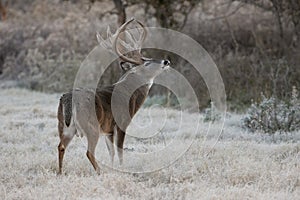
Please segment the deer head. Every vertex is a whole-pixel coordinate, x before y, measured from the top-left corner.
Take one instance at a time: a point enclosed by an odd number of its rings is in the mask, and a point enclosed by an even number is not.
[[[133,18],[126,22],[117,30],[115,34],[111,34],[110,28],[107,29],[107,40],[104,40],[98,32],[97,34],[97,38],[100,45],[105,48],[117,55],[120,59],[120,66],[123,71],[132,73],[133,71],[135,74],[142,75],[148,79],[152,79],[152,80],[164,70],[169,68],[170,62],[167,60],[158,60],[144,57],[141,52],[142,43],[143,43],[147,35],[146,27],[139,21]],[[125,31],[129,24],[135,21],[142,28],[136,29],[140,35],[138,39],[129,31]],[[129,41],[125,43],[125,37]]]

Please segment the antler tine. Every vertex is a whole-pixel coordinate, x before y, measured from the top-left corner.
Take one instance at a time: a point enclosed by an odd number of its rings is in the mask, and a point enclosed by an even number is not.
[[[112,36],[111,29],[110,31],[110,26],[108,24],[107,31],[107,38],[111,38]]]
[[[142,27],[143,31],[143,33],[139,40],[139,41],[141,45],[142,41],[143,43],[147,35],[147,31],[145,27],[140,21],[136,20],[138,24]]]
[[[134,48],[133,50],[136,50],[136,45],[138,41],[136,39],[133,34],[132,35],[129,31],[125,31],[125,33],[130,42],[133,44]]]
[[[104,41],[103,37],[101,36],[99,32],[96,33],[97,40],[99,44],[102,44]]]
[[[99,33],[98,31],[96,35],[97,39],[97,40],[101,47],[102,45],[103,48],[110,49],[111,49],[111,47],[108,43],[108,42],[104,40],[104,39]]]
[[[114,39],[113,43],[113,47],[116,53],[119,57],[125,61],[135,64],[139,65],[139,64],[143,63],[141,62],[143,61],[139,60],[140,61],[132,59],[125,56],[121,53],[117,47],[117,42],[121,32],[123,32],[130,23],[136,19],[133,18],[131,19],[125,23],[117,30],[115,39]],[[140,56],[141,58],[141,55]]]
[[[121,40],[120,42],[123,47],[125,47],[125,49],[129,49],[129,50],[133,49],[132,46],[124,41]]]
[[[137,31],[139,34],[139,39],[135,41],[139,42],[140,42],[140,41],[142,37],[142,30],[141,32],[140,28],[136,27]]]

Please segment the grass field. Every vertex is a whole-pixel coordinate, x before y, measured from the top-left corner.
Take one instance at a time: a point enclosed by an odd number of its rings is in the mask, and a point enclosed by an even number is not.
[[[193,118],[195,114],[181,114],[184,122],[178,132],[176,128],[176,121],[180,116],[179,111],[169,110],[163,110],[158,107],[141,109],[135,121],[138,125],[149,121],[148,113],[150,112],[152,122],[151,126],[135,128],[129,127],[128,132],[132,135],[138,135],[141,130],[149,131],[158,130],[163,126],[164,137],[160,136],[147,140],[138,140],[131,137],[126,138],[125,145],[124,166],[120,168],[140,172],[150,166],[156,171],[149,173],[129,173],[112,170],[106,165],[108,156],[103,137],[100,138],[96,156],[101,166],[101,175],[97,176],[85,155],[86,149],[86,138],[75,137],[66,152],[64,163],[64,172],[62,176],[57,175],[58,164],[57,153],[58,138],[56,112],[60,94],[45,94],[19,89],[0,89],[0,169],[0,193],[1,199],[300,199],[300,131],[283,135],[269,135],[257,133],[249,133],[240,127],[241,116],[232,114],[226,119],[222,135],[218,138],[220,124],[213,124],[203,123],[200,115],[199,129],[195,137],[190,137],[189,133],[195,130]],[[160,170],[155,170],[161,166],[163,161],[172,157],[180,147],[182,141],[193,142],[189,149],[171,165]],[[135,152],[144,155],[145,162],[141,159],[135,159],[129,155]],[[146,155],[156,151],[162,154],[149,160]],[[207,128],[211,128],[209,134],[205,137]],[[164,123],[160,122],[162,117],[166,119]],[[117,158],[114,165],[118,166]]]

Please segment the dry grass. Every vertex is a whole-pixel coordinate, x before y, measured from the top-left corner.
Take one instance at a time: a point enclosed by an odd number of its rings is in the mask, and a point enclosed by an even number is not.
[[[300,145],[299,132],[292,133],[286,136],[263,136],[258,133],[254,134],[247,133],[239,127],[241,116],[233,115],[226,121],[224,132],[218,143],[214,146],[214,141],[218,135],[216,123],[211,126],[211,132],[206,142],[202,142],[207,124],[200,123],[200,131],[190,149],[176,162],[171,166],[155,172],[143,174],[132,174],[113,171],[103,166],[101,175],[97,176],[85,155],[85,139],[75,138],[67,150],[64,169],[65,174],[57,177],[57,146],[58,142],[56,112],[57,103],[60,95],[39,93],[18,89],[0,90],[0,145],[1,149],[0,176],[1,181],[0,190],[0,196],[9,199],[300,199]],[[143,146],[160,146],[161,142],[140,144],[139,141],[130,138],[125,141],[126,148],[138,152]],[[97,158],[109,154],[103,145],[102,137],[97,150]],[[158,115],[161,110],[153,108],[153,120],[158,119],[165,114]],[[145,113],[149,110],[145,109],[140,112],[140,121],[147,121]],[[171,111],[171,118],[176,118],[177,112]],[[171,131],[172,125],[166,125],[166,129]],[[134,128],[129,130],[135,132]]]

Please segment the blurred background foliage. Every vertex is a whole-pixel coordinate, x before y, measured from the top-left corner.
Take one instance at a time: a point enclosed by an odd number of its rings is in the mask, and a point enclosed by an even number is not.
[[[275,96],[279,99],[284,100],[291,98],[292,87],[300,88],[300,0],[152,0],[129,0],[125,1],[117,0],[0,0],[0,88],[11,87],[23,87],[46,92],[63,92],[71,89],[78,68],[83,60],[97,44],[95,32],[105,33],[108,25],[114,30],[127,19],[134,17],[142,21],[148,26],[155,26],[169,28],[180,31],[190,36],[201,44],[209,53],[216,63],[222,75],[225,85],[230,110],[241,111],[248,107],[252,101],[261,101],[261,93],[268,97]],[[205,83],[200,75],[192,68],[188,62],[174,54],[169,53],[165,56],[170,59],[173,67],[184,75],[195,89],[201,109],[210,106],[210,98]],[[118,67],[114,64],[105,74],[100,81],[101,85],[115,82],[119,76]],[[155,86],[150,95],[166,95],[166,102],[173,98],[171,93],[161,86]],[[150,49],[147,53],[154,57],[161,57],[161,52]]]

